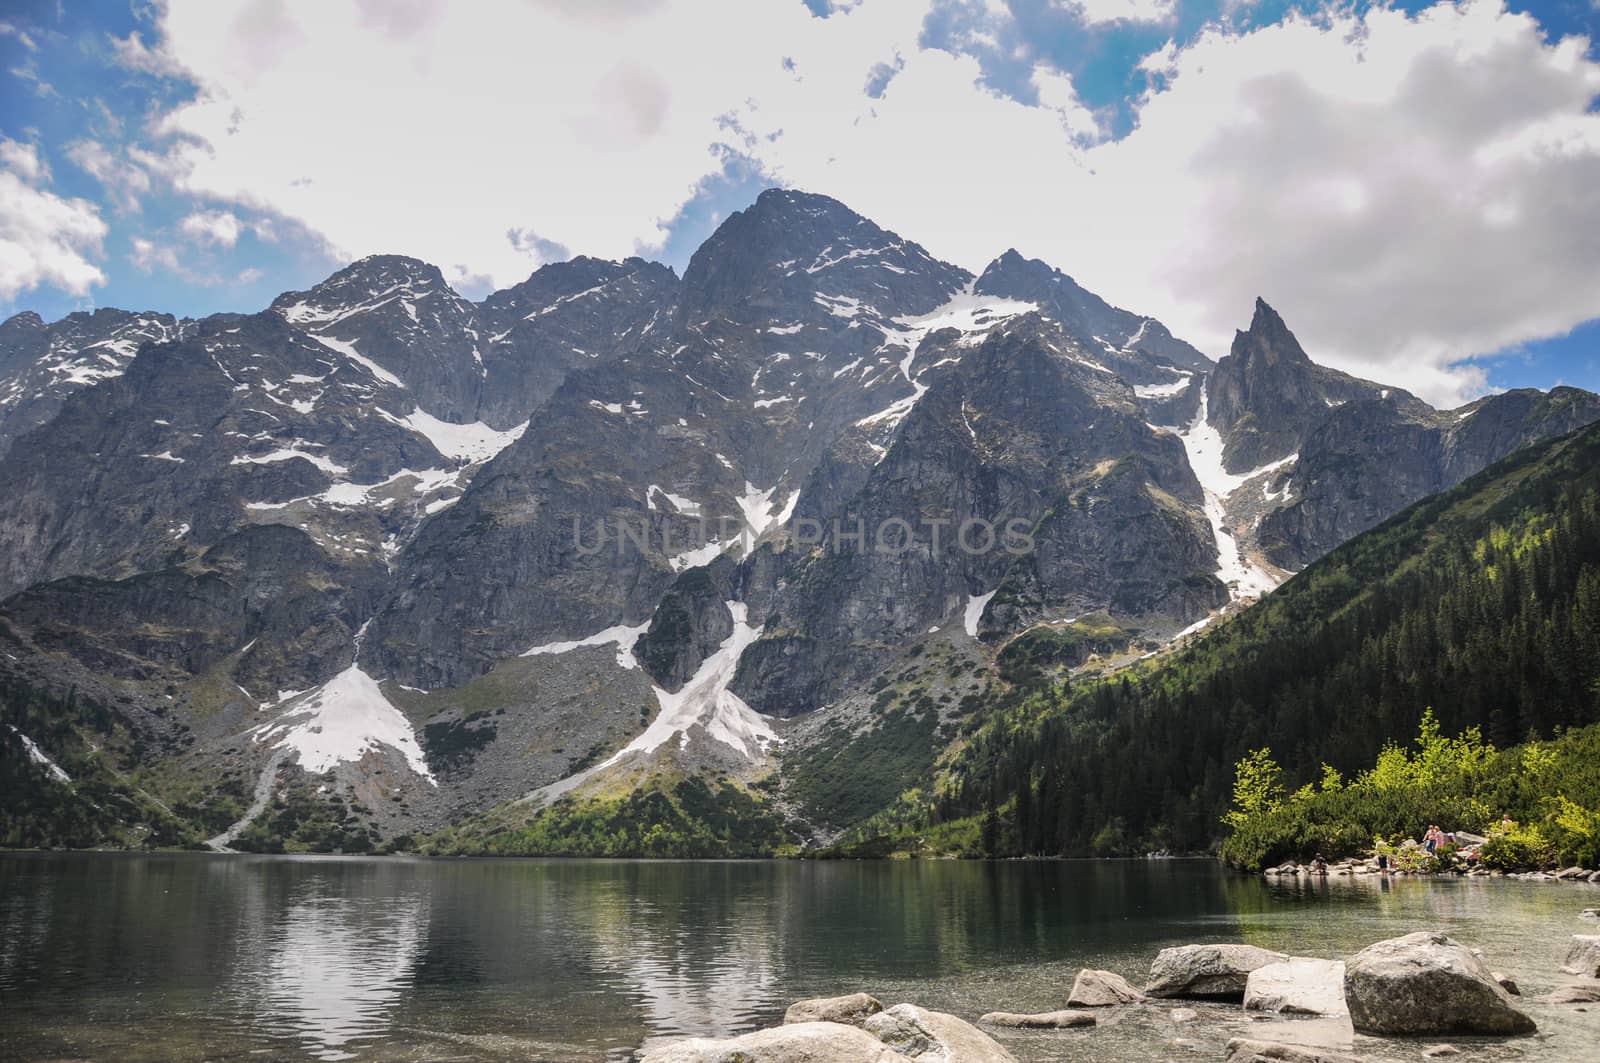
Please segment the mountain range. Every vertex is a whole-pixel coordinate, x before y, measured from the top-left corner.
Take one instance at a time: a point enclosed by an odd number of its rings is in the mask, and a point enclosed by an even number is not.
[[[501,831],[574,803],[660,792],[682,811],[686,784],[776,823],[799,845],[830,840],[924,778],[936,754],[961,737],[982,694],[1043,644],[1054,668],[1104,671],[1167,650],[1363,531],[1517,451],[1600,420],[1600,397],[1575,389],[1505,391],[1452,411],[1314,363],[1278,314],[1263,301],[1217,363],[1150,317],[1112,306],[1056,268],[1008,250],[975,276],[823,196],[772,189],[721,224],[679,275],[659,263],[574,258],[475,303],[452,291],[437,268],[400,255],[365,258],[259,312],[195,319],[104,309],[49,324],[26,312],[0,324],[0,733],[0,750],[43,791],[78,786],[84,770],[125,799],[75,811],[73,839],[126,845],[157,837],[252,847],[399,845],[425,834]]]

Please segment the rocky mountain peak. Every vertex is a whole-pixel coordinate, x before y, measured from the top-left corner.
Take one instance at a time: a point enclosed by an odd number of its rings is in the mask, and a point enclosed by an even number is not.
[[[1027,258],[1012,248],[990,263],[974,283],[974,293],[1033,302],[1057,321],[1102,362],[1134,384],[1157,385],[1171,384],[1174,370],[1208,370],[1212,362],[1191,345],[1173,336],[1159,321],[1115,307],[1077,283],[1071,276],[1040,260]]]
[[[744,308],[768,312],[786,303],[800,306],[812,303],[817,294],[869,304],[888,315],[916,315],[934,310],[971,279],[965,271],[933,258],[924,248],[882,228],[830,197],[784,189],[768,189],[746,210],[733,213],[694,254],[684,274],[684,299],[680,310],[685,320],[703,319],[721,311]]]
[[[1230,353],[1235,357],[1247,360],[1260,360],[1269,366],[1282,362],[1310,367],[1311,361],[1279,313],[1258,296],[1255,303],[1253,318],[1248,330],[1236,332]]]

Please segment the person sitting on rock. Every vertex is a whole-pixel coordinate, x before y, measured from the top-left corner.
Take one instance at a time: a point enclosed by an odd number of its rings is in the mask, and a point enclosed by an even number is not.
[[[1312,862],[1312,873],[1314,874],[1326,876],[1328,872],[1328,865],[1322,854],[1319,851]]]

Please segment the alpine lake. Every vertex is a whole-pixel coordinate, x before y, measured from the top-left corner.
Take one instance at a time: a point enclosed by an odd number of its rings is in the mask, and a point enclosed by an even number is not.
[[[1544,1004],[1538,998],[1564,981],[1560,966],[1571,934],[1596,931],[1577,914],[1600,899],[1600,886],[1479,879],[1273,881],[1231,873],[1209,860],[1084,861],[683,862],[302,857],[187,854],[19,853],[0,856],[0,1058],[9,1061],[128,1061],[628,1061],[644,1045],[683,1034],[722,1036],[778,1023],[793,1000],[867,990],[888,1005],[908,1001],[973,1020],[983,1012],[1060,1009],[1079,967],[1108,968],[1141,985],[1157,950],[1176,943],[1245,942],[1297,955],[1345,958],[1372,942],[1421,929],[1444,929],[1519,983],[1539,1034],[1507,1040],[1451,1039],[1467,1059],[1600,1060],[1600,1009]],[[1197,1003],[1200,1019],[1175,1025],[1166,1002],[1104,1011],[1097,1027],[1058,1031],[992,1031],[1021,1061],[1222,1059],[1228,1038],[1241,1036],[1327,1045],[1372,1060],[1417,1060],[1428,1043],[1352,1036],[1347,1021],[1250,1016],[1236,1006]]]

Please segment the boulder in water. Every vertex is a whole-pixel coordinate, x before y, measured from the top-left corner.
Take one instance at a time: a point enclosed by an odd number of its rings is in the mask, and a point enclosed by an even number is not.
[[[1137,1002],[1144,999],[1144,994],[1120,975],[1107,971],[1086,968],[1079,971],[1067,1000],[1068,1008],[1113,1006]]]
[[[821,1063],[825,1061],[843,1063],[909,1063],[908,1059],[860,1028],[829,1022],[806,1022],[786,1025],[724,1039],[690,1038],[651,1049],[642,1056],[641,1063]]]
[[[978,1028],[954,1016],[903,1003],[866,1018],[861,1027],[903,1056],[929,1063],[1017,1063],[1011,1053]]]
[[[1354,1028],[1361,1033],[1394,1036],[1464,1033],[1509,1035],[1536,1032],[1533,1020],[1517,1009],[1480,958],[1442,932],[1423,931],[1373,944],[1347,962],[1343,990]]]
[[[1545,998],[1548,1003],[1559,1004],[1581,1004],[1600,1003],[1600,981],[1568,984],[1557,988]]]
[[[802,1000],[790,1006],[785,1013],[784,1024],[791,1024],[807,1022],[831,1022],[858,1027],[866,1018],[883,1010],[881,1002],[867,993],[861,992],[842,996]]]
[[[1254,946],[1239,944],[1214,944],[1181,946],[1163,949],[1152,964],[1145,992],[1148,996],[1168,998],[1242,999],[1250,972],[1273,963],[1287,961],[1288,956]]]
[[[1593,978],[1600,977],[1600,935],[1573,935],[1571,946],[1563,967],[1565,973]]]
[[[1245,1038],[1234,1038],[1227,1043],[1225,1063],[1361,1063],[1357,1057],[1331,1051],[1327,1049]]]
[[[1027,1014],[1000,1012],[985,1013],[979,1020],[979,1024],[1012,1028],[1037,1029],[1061,1029],[1096,1025],[1097,1019],[1092,1012],[1080,1010],[1057,1010],[1048,1012]]]
[[[1246,1010],[1339,1017],[1347,1014],[1343,988],[1345,965],[1342,961],[1304,958],[1292,958],[1284,962],[1269,964],[1250,972],[1247,979],[1243,1005]]]

